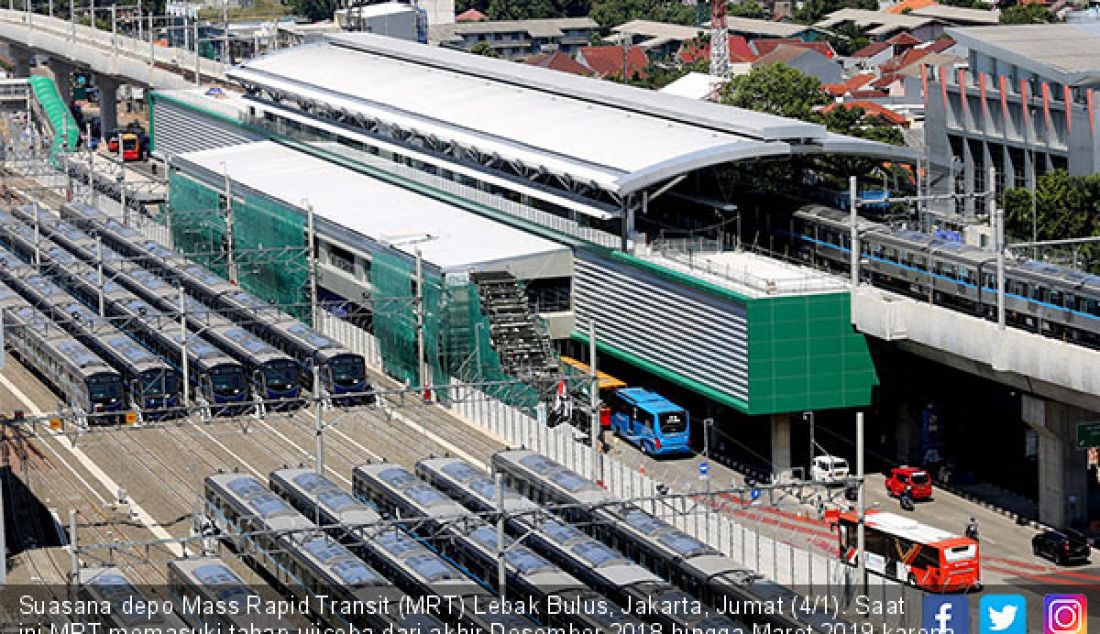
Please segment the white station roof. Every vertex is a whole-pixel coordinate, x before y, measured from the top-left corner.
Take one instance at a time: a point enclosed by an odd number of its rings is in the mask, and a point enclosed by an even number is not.
[[[327,221],[383,245],[389,245],[411,256],[419,249],[425,262],[436,266],[445,273],[502,268],[493,265],[540,256],[571,257],[567,247],[388,183],[270,141],[265,141],[183,154],[175,157],[173,163],[186,173],[197,168],[215,176],[227,172],[235,185],[256,191],[294,208],[302,209],[304,200],[312,205],[319,225]]]
[[[599,80],[368,34],[327,35],[325,43],[284,50],[250,61],[228,73],[247,87],[266,90],[288,101],[311,101],[340,112],[385,123],[549,171],[617,193],[629,193],[695,169],[724,162],[803,152],[806,145],[816,152],[831,135],[820,125],[667,95]],[[896,158],[906,157],[904,149],[882,150]]]

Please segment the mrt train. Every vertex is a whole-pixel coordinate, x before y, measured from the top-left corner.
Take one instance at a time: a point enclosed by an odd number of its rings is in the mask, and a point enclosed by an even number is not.
[[[410,529],[424,539],[432,540],[439,550],[483,581],[493,584],[498,582],[498,546],[502,546],[507,598],[535,603],[535,615],[550,629],[591,632],[625,632],[639,634],[652,632],[647,625],[519,542],[507,537],[499,540],[497,531],[478,516],[399,466],[383,462],[360,465],[353,470],[353,486],[357,496],[370,502],[392,516],[407,521]],[[580,610],[553,611],[554,604],[565,606],[582,606]]]
[[[510,514],[507,525],[510,532],[518,537],[526,536],[525,541],[542,554],[585,583],[623,606],[654,606],[658,608],[643,615],[646,620],[670,631],[692,632],[697,631],[715,634],[732,634],[751,631],[751,627],[733,621],[709,608],[703,609],[685,593],[615,550],[597,541],[569,523],[540,511],[542,507],[505,486],[501,493],[504,507]],[[496,484],[488,474],[457,458],[422,459],[416,466],[417,475],[476,513],[491,513],[498,509]]]
[[[245,366],[253,382],[253,390],[265,399],[280,401],[280,405],[297,404],[300,394],[299,363],[193,298],[185,294],[184,299],[190,327],[201,331],[210,342]],[[172,313],[179,308],[179,290],[154,273],[132,262],[108,246],[97,245],[95,239],[83,232],[61,221],[38,218],[41,234],[60,245],[72,256],[86,263],[100,262],[104,269],[105,275],[163,312]],[[33,220],[26,209],[14,215]],[[33,230],[24,226],[16,229],[25,233]]]
[[[568,520],[584,526],[594,537],[619,550],[700,600],[716,606],[775,605],[780,601],[787,606],[813,606],[793,591],[741,566],[718,551],[631,503],[624,502],[601,487],[543,455],[527,450],[505,450],[492,455],[492,465],[496,473],[502,474],[505,482],[539,504],[558,506],[557,511]],[[744,617],[755,626],[777,628],[786,631],[804,631],[808,628],[822,634],[844,631],[850,625],[831,617],[822,610],[796,609],[797,621],[789,614],[756,614]]]
[[[531,621],[519,615],[483,609],[492,604],[493,595],[475,580],[471,579],[450,562],[398,527],[384,523],[383,518],[368,505],[361,502],[312,469],[298,468],[286,468],[270,473],[269,487],[307,517],[312,517],[377,569],[391,579],[403,590],[411,595],[447,597],[440,606],[446,617],[467,632],[489,634],[508,633],[541,634]]]
[[[151,418],[163,418],[173,415],[173,408],[180,406],[180,386],[179,373],[89,308],[78,302],[70,295],[51,281],[39,275],[19,275],[15,267],[5,266],[0,278],[42,312],[50,316],[61,326],[120,373],[128,394],[130,406],[142,412],[143,416]],[[0,246],[0,262],[16,262],[15,256]]]
[[[860,219],[861,279],[873,284],[984,318],[995,319],[997,312],[996,253],[922,233]],[[1037,261],[1007,261],[1005,268],[1005,306],[1007,323],[1040,334],[1095,348],[1100,346],[1100,277],[1065,267]],[[817,205],[804,205],[792,214],[789,234],[798,257],[804,262],[836,271],[850,271],[850,215],[833,208]]]
[[[116,416],[101,414],[121,411],[125,403],[125,394],[121,375],[77,340],[63,330],[16,293],[5,286],[0,285],[0,307],[4,324],[4,344],[28,366],[39,374],[58,391],[67,404],[90,416],[92,421],[111,422]]]
[[[348,631],[352,627],[380,632],[410,631],[411,627],[420,627],[420,632],[445,631],[443,623],[429,615],[404,615],[400,609],[403,595],[395,586],[366,564],[338,541],[326,534],[312,522],[269,490],[255,477],[234,473],[218,473],[204,479],[204,497],[209,518],[227,542],[253,567],[272,578],[290,594],[310,607],[310,611],[328,626]],[[343,610],[339,606],[354,606],[357,601],[363,610]]]
[[[294,358],[305,368],[316,366],[321,370],[320,377],[323,386],[332,396],[347,395],[336,402],[344,403],[370,403],[374,401],[373,388],[367,379],[365,359],[336,341],[303,324],[293,317],[249,293],[231,284],[213,272],[110,218],[100,210],[81,203],[69,203],[61,206],[61,216],[83,230],[100,236],[104,242],[127,257],[139,260],[163,276],[179,281],[189,293],[229,318],[241,323],[253,333]],[[312,378],[309,372],[303,372],[301,379],[307,389],[312,389]],[[25,220],[30,219],[33,210],[23,208],[14,212]]]
[[[238,632],[278,633],[282,629],[290,630],[286,623],[262,608],[267,605],[264,599],[244,582],[239,576],[220,559],[215,557],[197,557],[170,561],[167,567],[167,585],[178,615],[198,632],[229,632],[231,627]]]
[[[82,623],[95,623],[101,627],[98,631],[118,634],[146,634],[150,632],[182,632],[188,628],[174,612],[168,611],[163,601],[146,597],[139,592],[118,568],[109,566],[82,567],[73,581],[77,584],[75,598],[91,610],[92,614],[80,617]]]
[[[25,231],[20,229],[8,231],[0,224],[0,236],[32,263],[36,257],[43,269],[50,272],[59,284],[88,306],[95,306],[102,299],[105,311],[109,317],[125,321],[137,339],[178,369],[182,368],[183,338],[178,327],[178,319],[173,315],[163,313],[112,281],[105,281],[101,286],[97,271],[46,239],[39,239],[37,247],[25,237]],[[237,415],[251,408],[251,396],[246,371],[240,363],[217,350],[200,335],[192,332],[187,341],[189,379],[206,401],[216,406],[217,415]]]

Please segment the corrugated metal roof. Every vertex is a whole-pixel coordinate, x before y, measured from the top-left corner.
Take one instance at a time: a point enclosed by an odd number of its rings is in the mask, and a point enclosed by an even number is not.
[[[970,49],[1005,61],[1057,82],[1070,85],[1090,84],[1100,81],[1100,25],[1074,24],[1048,24],[961,28],[950,29],[948,33],[962,45]]]
[[[643,89],[367,34],[328,35],[324,44],[294,48],[256,59],[228,72],[235,79],[250,87],[273,89],[292,99],[314,100],[336,110],[379,121],[549,171],[620,193],[629,193],[692,170],[724,162],[792,153],[792,144],[815,145],[829,138],[823,126],[707,102],[695,101]]]
[[[480,268],[486,265],[545,254],[568,253],[567,247],[463,210],[436,200],[269,141],[190,153],[175,157],[174,164],[186,173],[194,167],[216,175],[226,171],[236,185],[256,191],[300,210],[306,200],[313,206],[316,217],[348,229],[380,244],[393,244],[394,248],[411,255],[420,250],[424,260],[446,272],[457,272]]]

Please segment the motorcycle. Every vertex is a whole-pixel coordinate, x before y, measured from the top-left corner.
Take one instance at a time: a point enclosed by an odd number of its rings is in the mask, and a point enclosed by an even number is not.
[[[906,489],[899,498],[899,502],[902,509],[906,511],[913,511],[915,507],[910,488],[906,488]]]

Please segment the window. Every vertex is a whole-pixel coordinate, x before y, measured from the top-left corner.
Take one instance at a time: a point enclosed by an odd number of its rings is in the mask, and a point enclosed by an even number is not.
[[[355,256],[351,252],[332,244],[328,244],[329,260],[333,266],[353,275],[355,274]]]
[[[652,430],[654,426],[653,416],[651,413],[644,411],[636,411],[636,418],[638,422],[644,425],[647,429]]]

